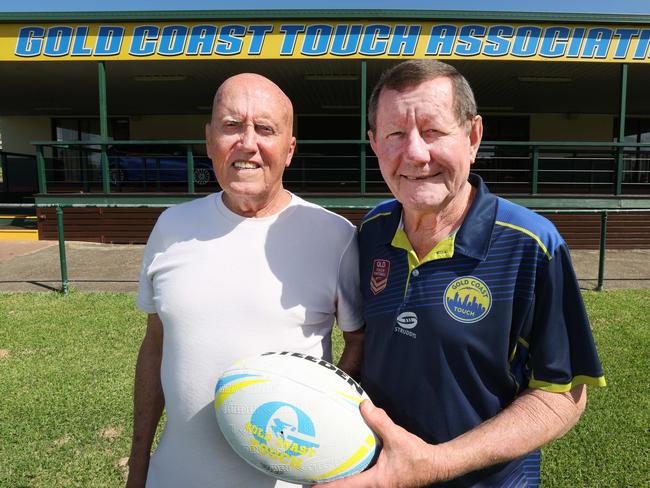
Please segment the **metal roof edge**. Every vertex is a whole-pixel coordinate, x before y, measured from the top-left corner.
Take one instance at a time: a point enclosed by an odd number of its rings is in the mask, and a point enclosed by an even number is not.
[[[140,21],[145,20],[154,21],[167,20],[254,19],[312,19],[327,18],[350,19],[414,19],[426,21],[436,19],[454,20],[499,21],[533,21],[575,23],[606,23],[610,24],[625,23],[650,23],[650,14],[608,14],[586,13],[541,12],[485,11],[441,10],[412,10],[382,9],[348,10],[336,9],[330,10],[316,9],[314,10],[227,10],[163,11],[107,11],[85,12],[0,12],[0,22],[29,22],[38,21],[45,22],[68,21]]]

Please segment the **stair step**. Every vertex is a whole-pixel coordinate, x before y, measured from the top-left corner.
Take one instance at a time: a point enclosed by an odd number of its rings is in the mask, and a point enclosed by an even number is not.
[[[0,229],[0,241],[7,241],[30,240],[38,240],[38,230],[22,229]]]

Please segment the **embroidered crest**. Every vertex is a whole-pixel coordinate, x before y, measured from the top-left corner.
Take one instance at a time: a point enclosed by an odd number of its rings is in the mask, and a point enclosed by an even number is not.
[[[373,262],[373,267],[370,282],[370,288],[373,294],[376,295],[383,291],[386,288],[387,284],[390,266],[390,261],[383,259],[375,259]]]
[[[460,322],[467,323],[474,323],[479,321],[485,317],[490,311],[492,303],[492,299],[491,292],[485,282],[480,279],[473,276],[463,276],[451,282],[445,290],[444,305],[447,312],[451,317]]]

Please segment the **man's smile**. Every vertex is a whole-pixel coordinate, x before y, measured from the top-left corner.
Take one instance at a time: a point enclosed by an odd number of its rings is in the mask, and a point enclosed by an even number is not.
[[[231,165],[236,169],[248,170],[251,169],[257,169],[261,166],[259,164],[251,161],[236,161]]]
[[[441,175],[443,173],[438,173],[430,175],[421,175],[417,176],[403,175],[405,174],[400,175],[401,177],[411,181],[415,181],[422,180],[431,179]]]

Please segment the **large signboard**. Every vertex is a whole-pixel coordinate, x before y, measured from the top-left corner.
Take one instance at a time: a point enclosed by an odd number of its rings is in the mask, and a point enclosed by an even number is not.
[[[544,23],[514,24],[510,23],[388,22],[320,21],[314,21],[150,23],[61,24],[0,24],[0,61],[211,59],[255,58],[264,59],[294,58],[299,59],[419,58],[458,59],[603,62],[645,63],[650,61],[650,25],[600,25]]]

